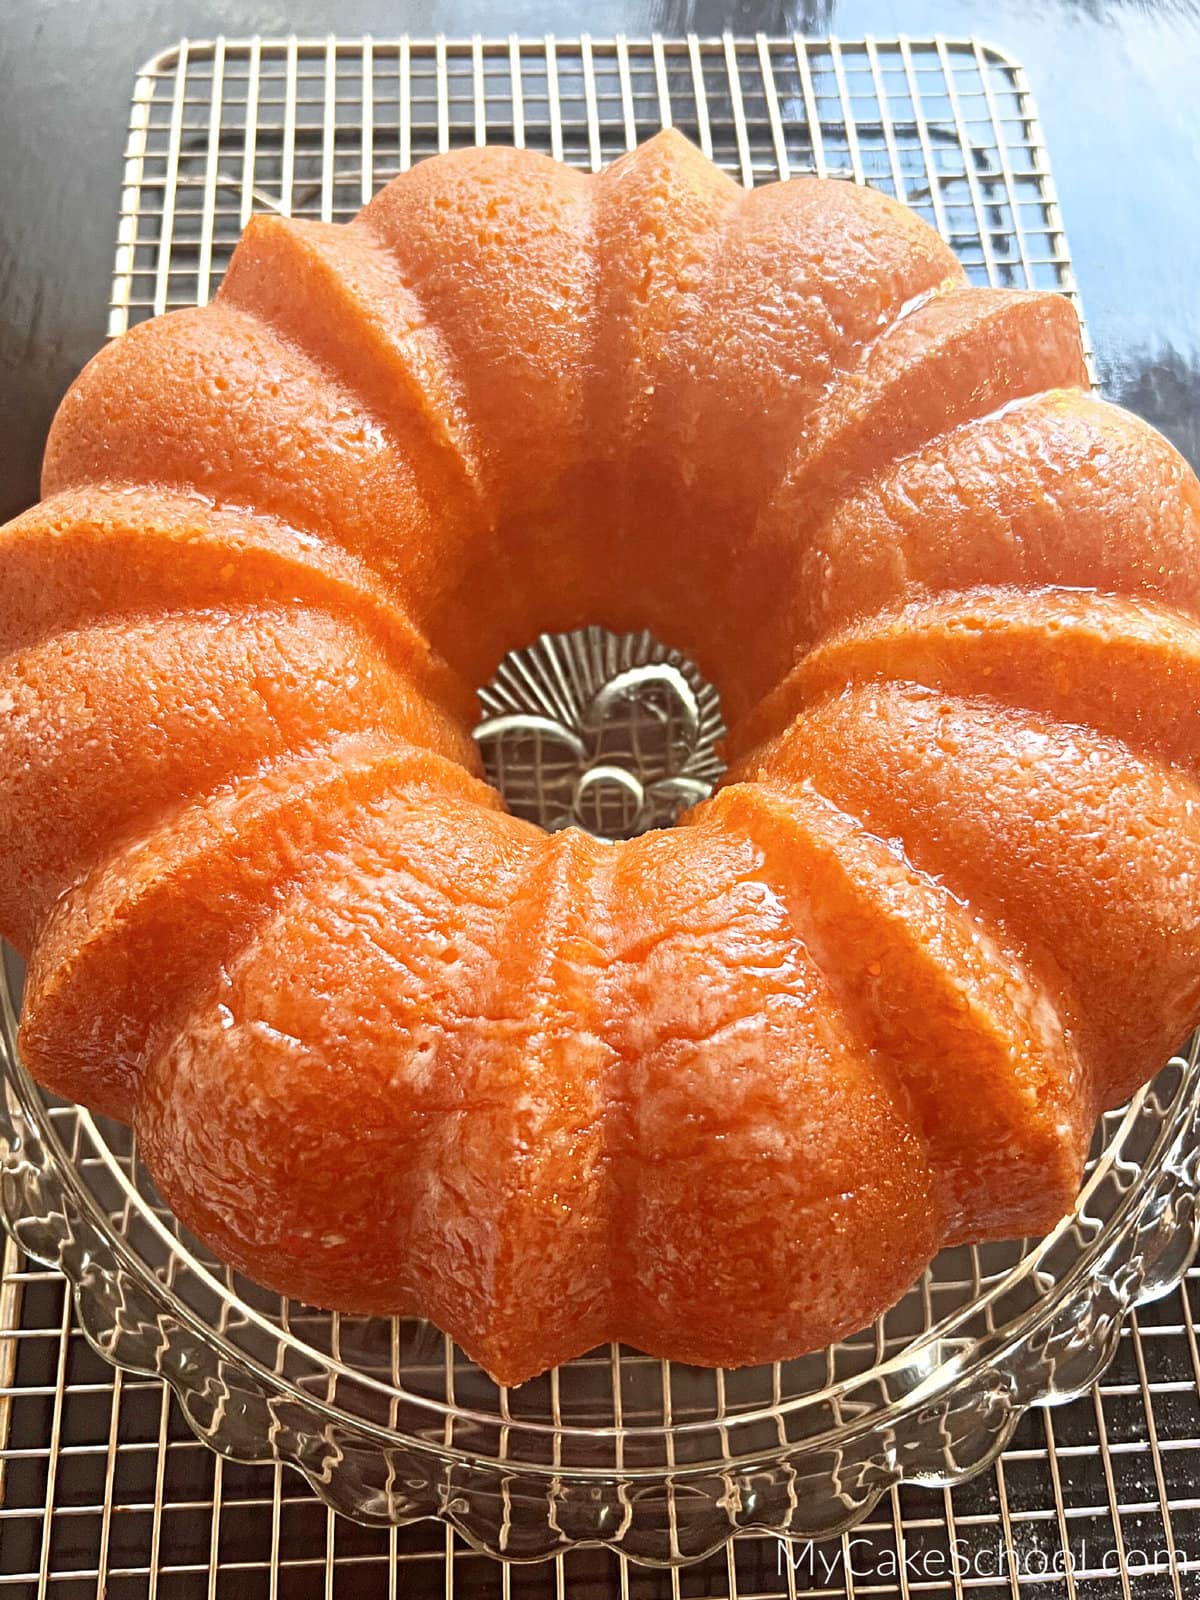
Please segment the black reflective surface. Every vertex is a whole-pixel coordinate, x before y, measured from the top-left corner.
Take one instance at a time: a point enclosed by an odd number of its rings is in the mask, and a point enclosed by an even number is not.
[[[0,516],[10,515],[36,497],[37,465],[53,408],[72,376],[103,339],[129,95],[138,63],[180,35],[268,33],[494,34],[700,32],[840,33],[979,35],[1022,59],[1037,99],[1102,380],[1109,395],[1149,418],[1200,465],[1200,324],[1195,286],[1200,194],[1200,6],[1185,0],[1083,0],[988,4],[975,0],[739,0],[627,0],[401,3],[373,0],[295,0],[290,4],[184,0],[2,0],[0,15]]]

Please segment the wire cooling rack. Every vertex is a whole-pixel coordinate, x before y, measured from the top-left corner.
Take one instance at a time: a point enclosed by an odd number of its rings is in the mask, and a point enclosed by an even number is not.
[[[954,1491],[902,1487],[849,1537],[785,1554],[772,1539],[741,1539],[725,1554],[682,1572],[655,1574],[604,1551],[577,1551],[535,1568],[502,1568],[433,1523],[390,1532],[363,1528],[328,1513],[294,1474],[218,1460],[192,1437],[161,1382],[114,1373],[85,1343],[60,1275],[26,1264],[9,1244],[0,1281],[0,1589],[25,1595],[365,1597],[398,1595],[677,1596],[1023,1596],[1184,1600],[1200,1591],[1200,1354],[1194,1299],[1200,1274],[1131,1319],[1105,1382],[1071,1405],[1028,1413],[996,1467]],[[423,156],[470,142],[517,142],[592,169],[671,122],[747,185],[809,170],[873,184],[904,199],[944,233],[976,282],[1076,291],[1033,103],[1019,65],[989,45],[963,40],[722,40],[389,42],[316,40],[183,43],[147,64],[134,89],[109,328],[113,334],[157,312],[208,298],[244,224],[255,209],[344,221],[386,180]]]

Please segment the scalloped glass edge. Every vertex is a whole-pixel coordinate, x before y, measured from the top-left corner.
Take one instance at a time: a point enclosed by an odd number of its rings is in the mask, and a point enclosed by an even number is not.
[[[171,1293],[129,1250],[73,1169],[16,1052],[10,994],[3,982],[4,1105],[0,1109],[0,1220],[27,1256],[63,1272],[72,1290],[80,1326],[92,1347],[115,1367],[168,1382],[195,1437],[228,1458],[296,1468],[326,1505],[356,1520],[382,1526],[435,1517],[449,1523],[475,1548],[507,1560],[540,1560],[579,1544],[605,1544],[644,1564],[670,1566],[701,1559],[743,1532],[799,1539],[834,1537],[859,1523],[891,1487],[906,1480],[940,1488],[964,1481],[993,1463],[1029,1406],[1065,1402],[1090,1386],[1113,1358],[1127,1312],[1174,1289],[1186,1272],[1200,1240],[1200,1065],[1195,1048],[1167,1065],[1180,1077],[1139,1178],[1065,1274],[1026,1312],[947,1360],[929,1362],[932,1334],[946,1335],[945,1323],[913,1342],[912,1385],[894,1402],[833,1430],[765,1452],[664,1472],[617,1473],[488,1459],[384,1430],[298,1390],[182,1316]],[[1141,1113],[1145,1091],[1135,1099],[1100,1158],[1098,1172],[1119,1164]],[[1092,1174],[1074,1215],[1019,1261],[1009,1278],[1034,1274],[1054,1241],[1078,1218],[1096,1179]],[[869,1371],[840,1386],[849,1393],[872,1380]],[[905,1360],[894,1355],[879,1366],[894,1376]],[[734,1414],[720,1432],[734,1434],[741,1419]]]

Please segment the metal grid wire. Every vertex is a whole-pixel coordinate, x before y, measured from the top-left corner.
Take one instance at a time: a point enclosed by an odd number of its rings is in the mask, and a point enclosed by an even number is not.
[[[1200,1273],[1129,1322],[1114,1366],[1093,1393],[1062,1408],[1028,1413],[997,1467],[955,1491],[901,1488],[852,1536],[785,1557],[773,1539],[742,1539],[725,1554],[678,1573],[653,1574],[604,1551],[578,1551],[533,1568],[503,1568],[432,1523],[390,1532],[364,1529],[327,1512],[293,1473],[218,1460],[194,1440],[161,1382],[115,1373],[86,1345],[61,1276],[26,1264],[9,1244],[0,1285],[0,1589],[25,1594],[212,1596],[540,1595],[911,1596],[1178,1597],[1196,1594],[1200,1557],[1200,1358],[1194,1300]],[[593,170],[669,122],[747,184],[808,171],[868,182],[912,204],[951,241],[975,282],[1076,291],[1046,158],[1021,67],[985,44],[941,39],[833,42],[724,40],[427,43],[320,40],[186,44],[150,62],[135,85],[110,321],[112,333],[163,310],[209,297],[252,210],[345,220],[387,179],[429,153],[479,141],[518,142]]]

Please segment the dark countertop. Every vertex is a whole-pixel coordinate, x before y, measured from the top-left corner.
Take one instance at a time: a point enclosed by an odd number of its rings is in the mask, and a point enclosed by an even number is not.
[[[743,0],[590,0],[586,7],[566,0],[416,0],[398,6],[379,0],[301,0],[253,5],[244,0],[8,0],[0,12],[0,313],[0,516],[10,516],[36,497],[37,468],[49,420],[66,385],[103,338],[129,96],[137,65],[181,35],[321,33],[444,34],[609,34],[767,32],[981,35],[1022,59],[1037,99],[1102,380],[1108,393],[1156,423],[1200,466],[1200,314],[1194,282],[1200,196],[1200,4],[1195,0]]]

